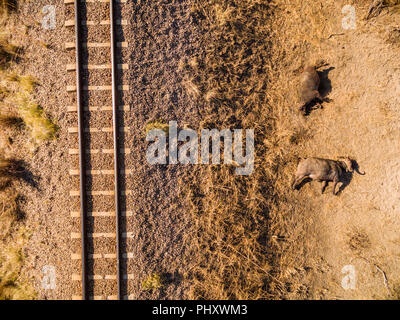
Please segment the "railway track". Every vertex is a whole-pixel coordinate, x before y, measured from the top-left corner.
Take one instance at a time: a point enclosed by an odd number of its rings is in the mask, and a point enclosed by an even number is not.
[[[123,267],[123,261],[132,258],[132,254],[123,249],[123,241],[133,235],[124,229],[122,218],[131,216],[132,212],[123,208],[122,203],[124,198],[133,192],[121,186],[121,178],[132,173],[124,168],[122,156],[130,153],[121,140],[120,135],[127,132],[128,128],[120,126],[121,114],[130,108],[121,103],[121,92],[129,90],[129,86],[121,84],[119,74],[128,68],[127,64],[118,63],[122,58],[118,48],[128,47],[126,42],[118,42],[117,28],[128,22],[117,18],[116,9],[127,0],[64,0],[65,6],[72,6],[74,11],[74,20],[65,20],[65,27],[74,28],[76,41],[66,43],[66,49],[75,51],[75,62],[66,66],[67,71],[76,73],[76,83],[67,86],[67,91],[75,95],[76,104],[67,107],[67,111],[76,114],[77,126],[68,129],[69,135],[77,136],[78,146],[69,150],[71,157],[79,157],[79,167],[70,168],[70,175],[79,179],[79,190],[70,190],[70,197],[79,200],[79,210],[72,210],[71,215],[72,219],[80,220],[80,229],[71,234],[72,241],[80,241],[80,252],[72,252],[72,259],[80,262],[80,269],[73,273],[72,281],[80,283],[81,292],[74,295],[72,299],[129,299],[125,282],[133,277]],[[101,17],[92,20],[88,19],[90,8],[96,9],[96,5],[108,6],[109,14],[108,19]],[[109,29],[107,39],[90,39],[89,35],[90,29],[99,26]],[[109,57],[109,62],[90,61],[89,48],[99,50],[101,56]],[[90,97],[97,94],[97,101],[110,101],[111,105],[97,105]],[[107,268],[95,268],[98,260],[106,261]],[[95,126],[97,118],[108,121],[107,125]],[[109,161],[98,161],[106,157]],[[99,79],[105,83],[98,83]]]

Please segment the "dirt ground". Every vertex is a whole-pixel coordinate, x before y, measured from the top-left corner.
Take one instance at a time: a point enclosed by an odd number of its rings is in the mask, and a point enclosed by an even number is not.
[[[66,113],[65,102],[68,97],[65,88],[67,84],[63,75],[67,61],[64,44],[67,40],[63,32],[64,10],[64,4],[60,1],[37,1],[23,3],[19,9],[15,24],[14,42],[22,46],[25,58],[15,67],[20,73],[34,76],[40,85],[36,88],[34,98],[44,109],[61,129],[56,140],[37,147],[30,142],[28,134],[19,134],[13,137],[14,141],[12,147],[18,150],[15,156],[29,163],[29,168],[33,184],[22,183],[19,190],[24,196],[24,200],[21,204],[25,217],[26,224],[31,234],[30,240],[25,249],[26,258],[22,275],[31,280],[32,285],[38,293],[38,299],[48,299],[69,298],[71,294],[70,279],[71,262],[70,258],[69,243],[71,228],[68,192],[69,185],[68,140],[66,129]],[[41,26],[42,8],[47,4],[55,5],[57,14],[57,28],[53,30],[43,30]],[[56,285],[56,290],[43,290],[42,281],[45,275],[42,271],[45,266],[55,267]],[[50,45],[47,49],[44,44]]]
[[[282,140],[278,147],[285,160],[278,178],[286,182],[276,190],[286,195],[286,201],[279,204],[279,215],[274,216],[274,247],[279,253],[280,283],[284,284],[276,298],[299,299],[383,299],[399,297],[400,277],[399,197],[400,185],[400,122],[398,118],[400,103],[400,45],[398,39],[400,16],[383,11],[376,19],[364,20],[371,1],[303,1],[275,0],[272,21],[270,75],[269,102],[285,106],[276,110],[277,141],[288,132],[295,132],[291,141]],[[130,21],[119,36],[130,44],[122,53],[124,63],[129,63],[129,72],[124,73],[123,82],[131,87],[122,102],[129,105],[131,111],[123,113],[123,123],[130,128],[123,145],[133,151],[124,157],[125,168],[133,171],[133,176],[123,182],[133,193],[126,201],[125,207],[135,213],[126,220],[126,229],[134,235],[126,244],[126,250],[135,256],[126,264],[127,272],[136,276],[128,282],[127,293],[136,299],[186,299],[190,283],[185,276],[192,269],[190,236],[191,220],[178,181],[185,181],[196,167],[164,166],[148,166],[145,159],[146,147],[144,128],[147,122],[177,120],[179,125],[196,129],[200,120],[198,106],[184,88],[179,63],[200,53],[208,36],[201,35],[192,19],[190,0],[129,1],[122,9],[121,17]],[[64,43],[73,40],[73,34],[63,26],[66,10],[63,1],[38,1],[24,3],[21,8],[21,21],[32,26],[27,32],[30,41],[24,50],[29,59],[23,63],[24,73],[35,75],[40,83],[35,98],[56,121],[60,128],[58,140],[34,150],[21,150],[21,157],[30,163],[32,174],[38,177],[38,188],[23,185],[27,198],[24,207],[28,227],[33,231],[26,253],[25,273],[31,279],[40,299],[70,299],[80,287],[70,281],[78,266],[71,261],[71,232],[77,232],[77,226],[70,214],[71,203],[69,192],[76,183],[67,173],[77,162],[67,152],[76,142],[67,132],[68,127],[74,126],[75,118],[67,113],[66,107],[73,102],[65,89],[74,79],[64,70],[74,57],[65,50]],[[291,191],[290,184],[299,158],[309,156],[332,158],[350,155],[366,174],[348,176],[348,183],[337,196],[332,196],[332,185],[321,195],[319,182],[306,183],[299,191]],[[296,111],[298,76],[304,65],[323,60],[327,65],[321,69],[323,91],[331,101],[305,118]],[[56,5],[57,29],[45,31],[35,21],[41,20],[41,8],[49,4]],[[141,290],[142,281],[151,273],[160,273],[167,279],[165,289],[149,292]],[[357,25],[355,30],[342,30],[343,6],[351,3],[356,9]],[[56,290],[42,290],[42,268],[47,265],[56,267]],[[344,266],[353,266],[355,271],[355,289],[344,290],[342,283]],[[106,57],[93,53],[92,58],[96,61]],[[48,43],[50,48],[41,47],[39,40]],[[102,124],[110,119],[94,119]]]
[[[295,128],[303,137],[295,148],[295,157],[304,158],[310,156],[334,159],[340,156],[348,156],[357,161],[360,171],[366,171],[364,177],[355,173],[347,178],[347,183],[337,196],[332,195],[332,184],[320,195],[321,184],[317,182],[307,183],[288,200],[292,206],[284,220],[289,226],[286,235],[288,240],[282,262],[283,278],[287,280],[291,287],[288,291],[288,298],[335,299],[385,299],[398,296],[399,277],[400,241],[398,230],[400,224],[399,207],[400,170],[399,153],[400,123],[398,118],[400,86],[399,42],[392,41],[398,34],[400,15],[385,11],[377,18],[365,20],[371,2],[323,1],[300,3],[296,1],[277,1],[276,28],[276,38],[281,46],[277,54],[281,59],[280,69],[285,70],[276,81],[284,88],[282,93],[289,105],[280,118],[281,129]],[[296,87],[299,71],[305,64],[323,60],[328,64],[321,69],[323,93],[333,101],[323,104],[323,109],[312,111],[308,117],[299,116],[293,107],[298,103],[297,96],[290,88]],[[351,3],[356,9],[356,30],[342,30],[342,7]],[[293,158],[284,175],[289,187],[297,161]],[[355,273],[355,287],[345,290],[349,267],[344,266],[350,266]]]
[[[198,115],[197,106],[182,86],[182,77],[179,71],[180,60],[194,55],[201,45],[199,34],[194,25],[190,15],[191,1],[140,1],[132,5],[127,16],[131,26],[124,35],[129,41],[129,71],[127,79],[132,89],[129,93],[131,101],[131,109],[124,121],[132,127],[132,140],[126,143],[132,150],[132,155],[126,158],[126,166],[132,169],[134,178],[127,181],[128,188],[135,191],[128,201],[128,207],[134,208],[134,216],[127,221],[127,229],[134,231],[134,237],[127,244],[135,258],[128,262],[128,271],[138,276],[128,291],[137,299],[183,299],[189,284],[184,281],[184,275],[191,267],[190,258],[190,246],[184,241],[190,229],[191,219],[186,210],[181,190],[178,185],[178,181],[187,179],[193,167],[189,166],[160,165],[152,166],[147,163],[146,152],[149,142],[144,141],[146,134],[144,129],[147,123],[158,121],[165,123],[176,120],[179,127],[187,126],[195,128]],[[141,282],[154,272],[163,276],[166,284],[165,288],[152,293],[141,290]]]

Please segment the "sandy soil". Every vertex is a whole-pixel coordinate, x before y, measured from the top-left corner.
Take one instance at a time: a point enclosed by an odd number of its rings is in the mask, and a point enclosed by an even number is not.
[[[400,224],[399,190],[400,186],[400,170],[399,153],[400,123],[398,119],[400,86],[399,43],[391,41],[400,22],[400,16],[385,13],[373,20],[365,20],[369,2],[355,3],[358,24],[356,30],[343,30],[341,24],[341,8],[349,2],[343,1],[329,1],[319,4],[308,3],[300,7],[290,1],[277,1],[281,14],[275,26],[286,26],[276,32],[282,46],[280,53],[288,74],[278,81],[287,81],[289,88],[296,85],[298,70],[306,64],[322,59],[329,65],[323,68],[323,91],[333,101],[324,104],[323,109],[313,111],[304,119],[291,109],[283,123],[305,129],[307,138],[295,148],[298,157],[316,156],[326,158],[349,156],[358,162],[361,171],[365,171],[365,176],[354,174],[347,177],[347,182],[337,197],[332,195],[332,184],[327,188],[323,196],[320,192],[321,185],[317,182],[305,184],[290,200],[295,208],[288,214],[286,222],[290,224],[288,235],[294,242],[293,258],[300,254],[297,262],[286,260],[285,279],[293,285],[288,297],[295,298],[330,299],[384,299],[397,295],[399,283],[400,238],[398,232]],[[350,265],[355,272],[355,289],[344,290],[342,281],[348,273],[343,268]],[[286,91],[289,105],[296,106],[296,93]],[[297,161],[293,161],[288,171],[287,178],[294,172]]]

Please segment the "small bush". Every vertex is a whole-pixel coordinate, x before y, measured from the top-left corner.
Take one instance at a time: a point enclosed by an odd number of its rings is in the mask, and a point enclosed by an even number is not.
[[[36,294],[34,290],[25,280],[21,275],[21,271],[24,261],[23,247],[24,247],[30,235],[25,228],[18,228],[14,234],[14,240],[12,244],[0,244],[0,300],[27,300],[36,298]]]
[[[19,94],[17,100],[19,108],[19,113],[23,121],[31,132],[31,136],[36,143],[40,143],[47,140],[51,140],[56,138],[57,131],[57,127],[46,115],[42,108],[28,97],[23,94]]]
[[[28,93],[32,93],[37,84],[37,80],[34,77],[30,76],[19,76],[17,77],[17,81],[19,84],[21,89]]]
[[[6,15],[10,13],[11,12],[16,10],[18,6],[17,0],[0,0],[0,14],[2,15]]]
[[[147,135],[151,130],[158,129],[164,131],[168,136],[169,130],[169,124],[167,124],[161,121],[153,121],[155,122],[150,122],[146,125],[145,130],[145,134]]]
[[[6,39],[4,35],[0,35],[0,68],[4,69],[7,65],[7,63],[16,57],[18,52],[18,47],[13,44],[12,44]]]
[[[146,291],[149,291],[158,289],[163,287],[163,282],[162,277],[158,274],[153,274],[149,276],[148,275],[147,279],[142,282],[142,289]]]

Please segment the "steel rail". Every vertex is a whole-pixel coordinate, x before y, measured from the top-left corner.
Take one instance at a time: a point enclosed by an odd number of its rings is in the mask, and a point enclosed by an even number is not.
[[[120,205],[119,201],[120,197],[119,171],[119,153],[118,142],[119,138],[118,131],[118,93],[117,72],[115,30],[115,0],[110,0],[110,29],[111,37],[110,41],[111,45],[112,85],[113,132],[114,150],[114,191],[115,195],[116,237],[116,248],[117,282],[117,299],[121,301],[121,285],[122,281],[121,264],[122,259],[121,255],[120,230]]]
[[[81,35],[80,28],[81,22],[79,6],[80,8],[80,0],[74,0],[75,16],[75,31],[76,53],[76,97],[78,121],[79,154],[80,178],[80,201],[81,235],[81,253],[82,275],[82,300],[88,300],[87,282],[88,278],[87,273],[87,258],[86,235],[87,204],[86,201],[86,183],[85,154],[84,131],[84,108],[82,100],[82,80],[81,57]]]

